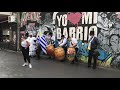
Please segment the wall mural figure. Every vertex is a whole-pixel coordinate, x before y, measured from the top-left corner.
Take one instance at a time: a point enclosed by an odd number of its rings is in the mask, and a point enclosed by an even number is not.
[[[111,58],[112,57],[111,65],[113,66],[117,66],[115,67],[119,66],[118,64],[120,61],[119,56],[120,58],[119,53],[120,55],[120,42],[119,44],[120,40],[119,42],[120,38],[120,21],[118,17],[117,19],[117,15],[116,12],[99,12],[98,16],[98,20],[97,27],[99,28],[98,37],[100,41],[100,47],[104,49],[104,51],[112,54]]]

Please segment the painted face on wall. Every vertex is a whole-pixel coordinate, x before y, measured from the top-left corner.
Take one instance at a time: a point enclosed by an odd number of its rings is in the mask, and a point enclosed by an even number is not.
[[[113,35],[112,37],[111,35],[110,42],[112,50],[116,53],[119,53],[120,50],[119,45],[119,37],[117,35]]]
[[[108,16],[104,13],[103,13],[100,15],[104,18]]]
[[[98,39],[99,39],[101,45],[106,44],[107,40],[108,41],[106,37],[99,33],[98,35]]]
[[[119,37],[117,35],[113,35],[110,39],[110,43],[113,47],[114,44],[115,46],[119,44]]]
[[[120,61],[120,56],[117,56],[116,61]]]
[[[119,61],[120,63],[120,56],[117,56],[112,63],[113,65],[117,65],[118,63]]]

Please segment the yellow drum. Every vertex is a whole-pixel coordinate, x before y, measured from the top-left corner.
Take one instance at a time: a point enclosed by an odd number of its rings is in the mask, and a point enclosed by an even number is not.
[[[75,48],[71,47],[70,46],[67,50],[67,58],[69,61],[73,61],[75,57],[76,53]]]
[[[50,44],[50,46],[49,44],[46,48],[47,52],[48,55],[53,56],[54,56],[54,50],[55,50],[54,46]]]
[[[57,47],[59,48],[55,48],[54,54],[56,59],[60,61],[63,60],[64,60],[65,56],[65,52],[63,48],[61,47]]]

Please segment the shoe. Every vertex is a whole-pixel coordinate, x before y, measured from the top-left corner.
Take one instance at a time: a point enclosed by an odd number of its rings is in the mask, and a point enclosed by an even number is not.
[[[91,66],[88,66],[89,69]]]
[[[29,64],[29,68],[32,68],[32,66],[33,65]]]
[[[29,63],[25,63],[21,66],[27,66],[28,64]]]

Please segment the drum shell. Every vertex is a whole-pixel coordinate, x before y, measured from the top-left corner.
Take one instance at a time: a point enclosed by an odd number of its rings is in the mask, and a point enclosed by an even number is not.
[[[47,53],[48,55],[53,56],[54,56],[54,53],[55,49],[53,45],[49,45],[46,47]]]
[[[57,47],[59,48],[55,48],[54,55],[55,55],[55,59],[60,61],[63,60],[64,60],[65,56],[65,52],[63,48],[61,47]]]

